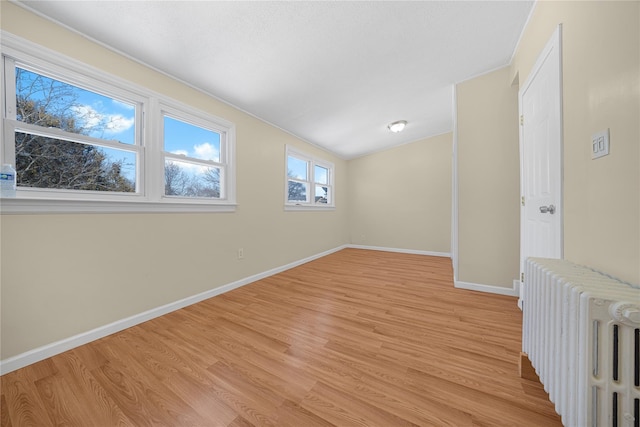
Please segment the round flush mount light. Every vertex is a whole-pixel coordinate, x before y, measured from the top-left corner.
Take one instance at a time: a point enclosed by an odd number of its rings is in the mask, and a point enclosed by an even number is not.
[[[407,125],[407,121],[403,120],[399,120],[401,121],[396,121],[388,125],[387,127],[391,132],[398,133],[402,131],[405,127]]]

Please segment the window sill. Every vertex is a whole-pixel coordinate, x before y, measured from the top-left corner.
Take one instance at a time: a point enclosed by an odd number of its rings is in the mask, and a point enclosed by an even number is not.
[[[55,214],[78,213],[187,213],[214,212],[235,212],[237,205],[232,203],[216,204],[193,203],[174,201],[168,202],[128,201],[80,200],[21,198],[13,198],[9,199],[0,199],[0,214]]]
[[[335,206],[333,205],[319,206],[321,205],[301,205],[287,204],[283,207],[285,211],[331,211],[335,210]]]

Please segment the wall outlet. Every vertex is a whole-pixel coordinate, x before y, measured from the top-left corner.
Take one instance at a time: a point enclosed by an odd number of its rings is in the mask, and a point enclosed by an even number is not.
[[[237,252],[237,255],[238,259],[243,259],[244,257],[244,252],[243,248],[239,248]]]

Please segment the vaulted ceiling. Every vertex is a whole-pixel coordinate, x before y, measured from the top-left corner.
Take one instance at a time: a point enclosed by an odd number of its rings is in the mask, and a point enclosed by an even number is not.
[[[18,3],[28,8],[235,106],[304,140],[325,148],[344,158],[350,158],[450,131],[453,127],[453,84],[508,64],[533,5],[533,1],[479,1],[141,1],[23,1]],[[403,132],[395,134],[388,131],[387,124],[397,120],[408,120],[408,125]]]

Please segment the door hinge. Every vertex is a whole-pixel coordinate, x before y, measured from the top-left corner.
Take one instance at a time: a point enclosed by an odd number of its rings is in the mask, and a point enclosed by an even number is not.
[[[525,206],[525,198],[523,195],[521,198],[521,206]]]
[[[524,123],[524,116],[522,115],[520,115],[520,125],[522,126]]]
[[[524,283],[524,274],[522,271],[521,276],[521,283]]]

